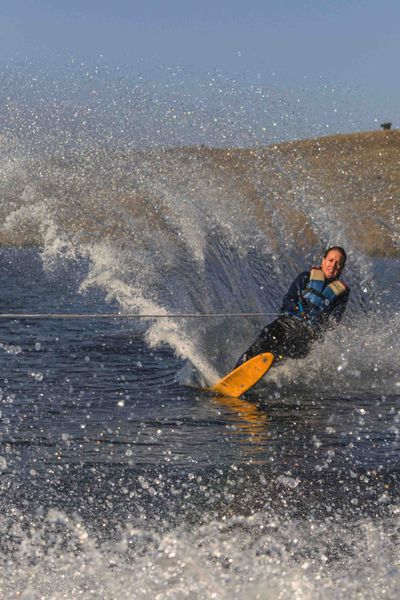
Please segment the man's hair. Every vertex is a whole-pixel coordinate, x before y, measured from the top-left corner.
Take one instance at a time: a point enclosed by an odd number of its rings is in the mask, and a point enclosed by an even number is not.
[[[345,264],[347,257],[345,250],[344,251],[343,247],[337,246],[331,246],[333,247],[329,247],[325,252],[323,256],[323,258],[326,258],[330,251],[337,251],[341,253],[343,257],[344,261],[343,260],[343,265]]]

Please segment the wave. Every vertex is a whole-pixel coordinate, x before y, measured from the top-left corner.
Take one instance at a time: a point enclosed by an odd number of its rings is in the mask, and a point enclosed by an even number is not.
[[[173,598],[208,598],[212,596],[219,598],[327,598],[395,598],[398,590],[397,546],[398,508],[388,505],[386,519],[365,517],[351,522],[335,516],[322,520],[311,517],[301,519],[288,519],[266,509],[247,516],[208,519],[202,524],[173,527],[150,527],[137,518],[118,525],[112,519],[113,533],[95,531],[76,515],[72,516],[53,508],[29,518],[15,509],[12,517],[3,518],[4,539],[0,561],[4,566],[0,580],[4,598],[15,597],[16,589],[24,598],[32,597],[37,593],[57,599],[80,595],[86,598]],[[280,494],[292,493],[302,482],[282,476],[275,482]],[[143,477],[139,477],[145,494],[160,493]],[[388,500],[383,494],[377,504],[381,508]],[[181,491],[178,486],[172,489],[178,496]],[[156,480],[156,489],[163,485],[162,481]],[[225,491],[225,502],[229,501],[229,492]]]
[[[109,302],[117,302],[123,311],[151,314],[234,312],[276,312],[285,291],[297,273],[318,261],[324,248],[335,243],[345,247],[349,257],[345,275],[352,289],[351,316],[362,325],[352,325],[358,345],[362,336],[373,337],[365,331],[365,314],[380,314],[384,323],[391,323],[389,338],[398,331],[398,318],[393,316],[398,296],[399,213],[396,192],[398,188],[396,164],[400,142],[399,131],[382,131],[295,142],[254,149],[221,149],[197,147],[118,152],[94,145],[68,152],[63,147],[50,153],[32,155],[21,141],[3,138],[0,145],[2,188],[0,243],[19,247],[35,245],[40,249],[45,269],[52,270],[69,261],[83,261],[89,266],[80,283],[80,290],[101,289]],[[149,345],[169,344],[180,357],[189,359],[209,382],[214,380],[235,361],[263,324],[261,319],[205,321],[159,319],[149,325],[146,335]],[[328,340],[324,350],[330,354],[335,343]],[[378,335],[382,345],[386,324]],[[339,339],[339,344],[348,349],[348,342]],[[339,361],[340,352],[333,349],[335,360]]]

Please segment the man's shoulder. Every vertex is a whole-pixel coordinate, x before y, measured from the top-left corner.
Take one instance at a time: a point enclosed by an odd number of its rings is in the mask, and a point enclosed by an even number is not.
[[[295,280],[301,279],[308,278],[310,274],[310,273],[309,269],[308,271],[303,271],[301,272],[297,275]]]
[[[304,271],[300,273],[299,274],[296,279],[296,281],[300,281],[304,282],[308,281],[308,280],[310,276],[310,271],[308,270],[309,271]]]
[[[299,273],[292,282],[291,287],[290,289],[297,288],[299,289],[303,289],[308,280],[309,276],[309,271],[305,271],[300,273]]]
[[[350,292],[350,287],[347,282],[347,281],[342,278],[338,279],[345,287],[344,294],[348,295]]]
[[[345,286],[345,288],[341,294],[337,297],[336,302],[339,304],[346,304],[348,300],[350,292],[350,288],[346,282],[342,279],[336,279]]]

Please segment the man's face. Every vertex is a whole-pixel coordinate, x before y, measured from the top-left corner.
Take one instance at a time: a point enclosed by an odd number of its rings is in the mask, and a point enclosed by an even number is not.
[[[321,266],[326,278],[331,279],[339,276],[343,268],[344,264],[344,258],[341,252],[335,250],[331,250],[326,257],[322,259],[322,262]]]

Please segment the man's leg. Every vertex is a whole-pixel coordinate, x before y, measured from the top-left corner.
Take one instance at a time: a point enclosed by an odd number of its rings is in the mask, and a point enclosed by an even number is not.
[[[279,319],[277,319],[265,327],[260,333],[255,341],[241,356],[236,363],[234,368],[236,368],[253,357],[264,352],[272,352],[276,358],[281,352],[281,351],[284,346],[285,334],[285,330],[281,325]]]
[[[308,354],[315,339],[315,334],[311,328],[297,319],[285,316],[280,320],[281,326],[285,333],[280,336],[283,342],[280,353],[286,358],[303,358]]]

